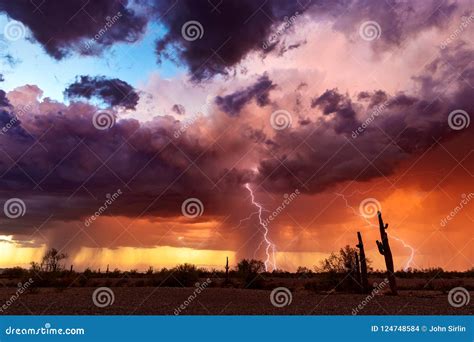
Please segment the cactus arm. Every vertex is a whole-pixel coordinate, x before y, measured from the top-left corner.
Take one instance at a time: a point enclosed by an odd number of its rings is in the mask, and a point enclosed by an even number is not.
[[[383,245],[380,241],[376,240],[376,242],[379,252],[381,255],[385,255],[385,254],[384,250]]]

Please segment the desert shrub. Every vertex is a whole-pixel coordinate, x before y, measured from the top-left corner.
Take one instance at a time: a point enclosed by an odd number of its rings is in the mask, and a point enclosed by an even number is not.
[[[179,265],[171,270],[171,276],[165,281],[175,285],[165,285],[168,286],[178,286],[190,287],[194,286],[196,282],[198,282],[199,278],[199,274],[196,266],[190,264],[184,263],[186,264]]]
[[[328,257],[320,262],[320,266],[315,268],[317,272],[329,272],[344,273],[354,265],[355,255],[357,253],[357,249],[346,245],[345,247],[340,249],[339,253],[332,252]],[[369,273],[372,269],[371,264],[372,262],[367,257],[366,260],[367,266]]]
[[[28,270],[20,267],[15,267],[11,268],[8,268],[3,271],[2,274],[3,277],[11,279],[14,278],[20,278],[24,277],[28,274]]]
[[[306,290],[309,290],[317,292],[325,292],[335,290],[339,287],[344,276],[343,274],[339,274],[335,272],[326,273],[318,276],[317,280],[306,282],[304,286]],[[340,291],[343,288],[339,288]]]
[[[243,284],[244,288],[258,289],[262,289],[264,286],[264,279],[261,273],[264,271],[265,267],[264,263],[262,261],[251,259],[252,260],[244,259],[237,264],[237,274],[244,282]]]
[[[57,249],[53,248],[52,248],[47,251],[46,252],[42,259],[40,266],[42,271],[49,272],[56,272],[61,271],[64,269],[64,265],[60,263],[62,262],[61,261],[67,258],[67,254],[63,253],[60,253]]]

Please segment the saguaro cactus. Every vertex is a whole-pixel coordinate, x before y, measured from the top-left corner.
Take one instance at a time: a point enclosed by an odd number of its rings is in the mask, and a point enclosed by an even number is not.
[[[355,258],[355,266],[354,264],[355,272],[355,276],[357,284],[357,288],[359,288],[360,290],[361,284],[361,279],[360,266],[359,255],[356,251],[354,256]]]
[[[388,224],[384,224],[380,210],[377,214],[378,216],[380,232],[381,237],[381,241],[376,241],[379,252],[383,255],[385,260],[387,271],[387,276],[392,294],[397,295],[396,280],[394,272],[394,266],[393,259],[386,230],[388,228]]]
[[[226,257],[226,264],[225,268],[226,272],[225,277],[225,282],[228,283],[229,281],[229,268],[228,257]]]
[[[368,293],[368,281],[367,264],[365,255],[365,251],[363,242],[362,237],[360,232],[357,232],[358,239],[358,243],[355,247],[359,248],[361,278],[362,290],[364,293]]]

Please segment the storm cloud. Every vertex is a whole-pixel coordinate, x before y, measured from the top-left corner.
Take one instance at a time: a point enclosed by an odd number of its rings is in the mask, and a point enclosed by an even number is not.
[[[129,109],[134,109],[138,102],[139,96],[132,86],[125,82],[119,79],[111,79],[104,76],[98,76],[94,77],[88,76],[80,76],[76,82],[68,86],[68,87],[64,92],[67,97],[72,98],[83,98],[90,99],[94,96],[111,106],[120,106]]]
[[[262,75],[255,83],[250,86],[227,95],[216,97],[215,101],[221,110],[232,116],[238,115],[244,106],[254,98],[258,105],[262,107],[269,104],[269,92],[277,86],[269,79],[267,75]]]
[[[136,41],[143,35],[148,20],[143,16],[138,14],[128,6],[128,0],[97,0],[93,1],[73,0],[64,1],[60,0],[32,1],[28,0],[8,1],[0,1],[0,12],[4,12],[12,19],[22,22],[31,32],[33,39],[40,43],[48,54],[59,60],[73,53],[89,55],[100,53],[103,49],[119,42],[127,42],[131,43]],[[87,46],[87,42],[92,42],[92,46]]]

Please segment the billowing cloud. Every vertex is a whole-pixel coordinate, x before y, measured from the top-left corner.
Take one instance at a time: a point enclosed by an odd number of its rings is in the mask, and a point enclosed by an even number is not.
[[[98,76],[94,77],[88,76],[80,76],[80,78],[74,83],[68,86],[68,87],[64,92],[67,97],[72,98],[83,98],[90,99],[95,97],[101,100],[111,106],[120,106],[129,109],[134,109],[138,102],[139,96],[132,86],[125,82],[119,79],[111,79],[104,76]]]
[[[43,98],[38,86],[28,85],[0,95],[0,123],[6,128],[0,136],[0,176],[3,190],[1,200],[16,196],[26,202],[27,215],[18,220],[0,220],[2,234],[12,235],[23,244],[41,243],[29,237],[41,224],[46,245],[76,247],[143,247],[164,246],[234,250],[238,257],[262,257],[261,232],[255,206],[249,199],[249,188],[253,189],[257,199],[269,213],[297,189],[302,193],[296,203],[272,222],[270,235],[281,253],[336,249],[325,244],[341,232],[342,223],[366,224],[353,208],[364,197],[377,197],[393,219],[400,204],[420,209],[421,195],[443,186],[456,198],[469,176],[461,173],[471,169],[472,129],[452,129],[448,116],[457,109],[474,114],[471,92],[474,81],[472,45],[461,35],[442,50],[437,47],[458,25],[452,16],[465,13],[455,4],[439,1],[437,10],[445,12],[444,20],[431,5],[394,2],[370,4],[366,1],[313,2],[302,10],[292,2],[239,2],[238,12],[231,1],[214,6],[207,2],[175,3],[164,1],[150,9],[150,17],[163,23],[168,31],[156,47],[160,57],[182,58],[191,73],[168,77],[155,73],[136,89],[119,79],[84,76],[65,90],[67,96],[76,100],[66,104]],[[294,28],[278,35],[282,45],[290,47],[303,36],[308,42],[281,54],[266,51],[263,60],[261,44],[292,11],[301,11]],[[381,24],[381,37],[370,42],[359,37],[359,24],[372,19]],[[192,197],[203,203],[203,214],[192,221],[182,215],[181,203]],[[182,38],[181,27],[188,21],[197,20],[204,28],[202,39],[191,41]],[[120,188],[121,194],[91,227],[85,227],[84,221]],[[98,99],[113,108],[105,113],[108,127],[97,126],[98,106],[79,99]],[[449,213],[438,192],[436,201],[427,203],[431,225],[441,207]],[[423,231],[427,223],[419,212],[406,228]],[[274,112],[289,115],[286,129],[271,124]],[[87,232],[70,242],[71,236],[87,228]],[[449,171],[461,159],[464,167]],[[241,72],[231,73],[232,67],[241,64]],[[377,234],[366,229],[372,242]],[[345,9],[349,14],[333,21]],[[136,108],[132,119],[126,109]],[[448,154],[439,145],[451,147]],[[404,251],[395,242],[394,250]]]
[[[0,12],[5,12],[9,17],[26,25],[32,33],[32,38],[41,44],[47,53],[57,59],[61,59],[69,55],[73,52],[81,54],[96,54],[117,42],[136,42],[144,32],[147,21],[145,17],[138,14],[128,6],[128,1],[106,0],[87,1],[77,0],[66,1],[58,0],[38,1],[21,0],[17,1],[0,1]]]
[[[269,92],[277,86],[269,79],[267,75],[263,75],[253,84],[245,88],[224,96],[217,96],[215,101],[221,110],[233,116],[238,115],[244,106],[250,101],[254,99],[259,106],[264,106],[269,104]]]
[[[191,77],[196,80],[206,79],[218,74],[227,74],[230,68],[237,64],[250,52],[261,47],[263,42],[270,33],[274,23],[280,23],[284,17],[293,15],[297,12],[302,13],[306,7],[296,1],[254,1],[250,0],[240,1],[235,0],[222,2],[216,5],[211,2],[203,1],[176,2],[167,0],[156,2],[156,10],[159,16],[158,20],[168,27],[168,33],[157,42],[156,49],[159,59],[172,57],[177,61],[185,63],[189,67]],[[196,39],[191,34],[197,34]]]

